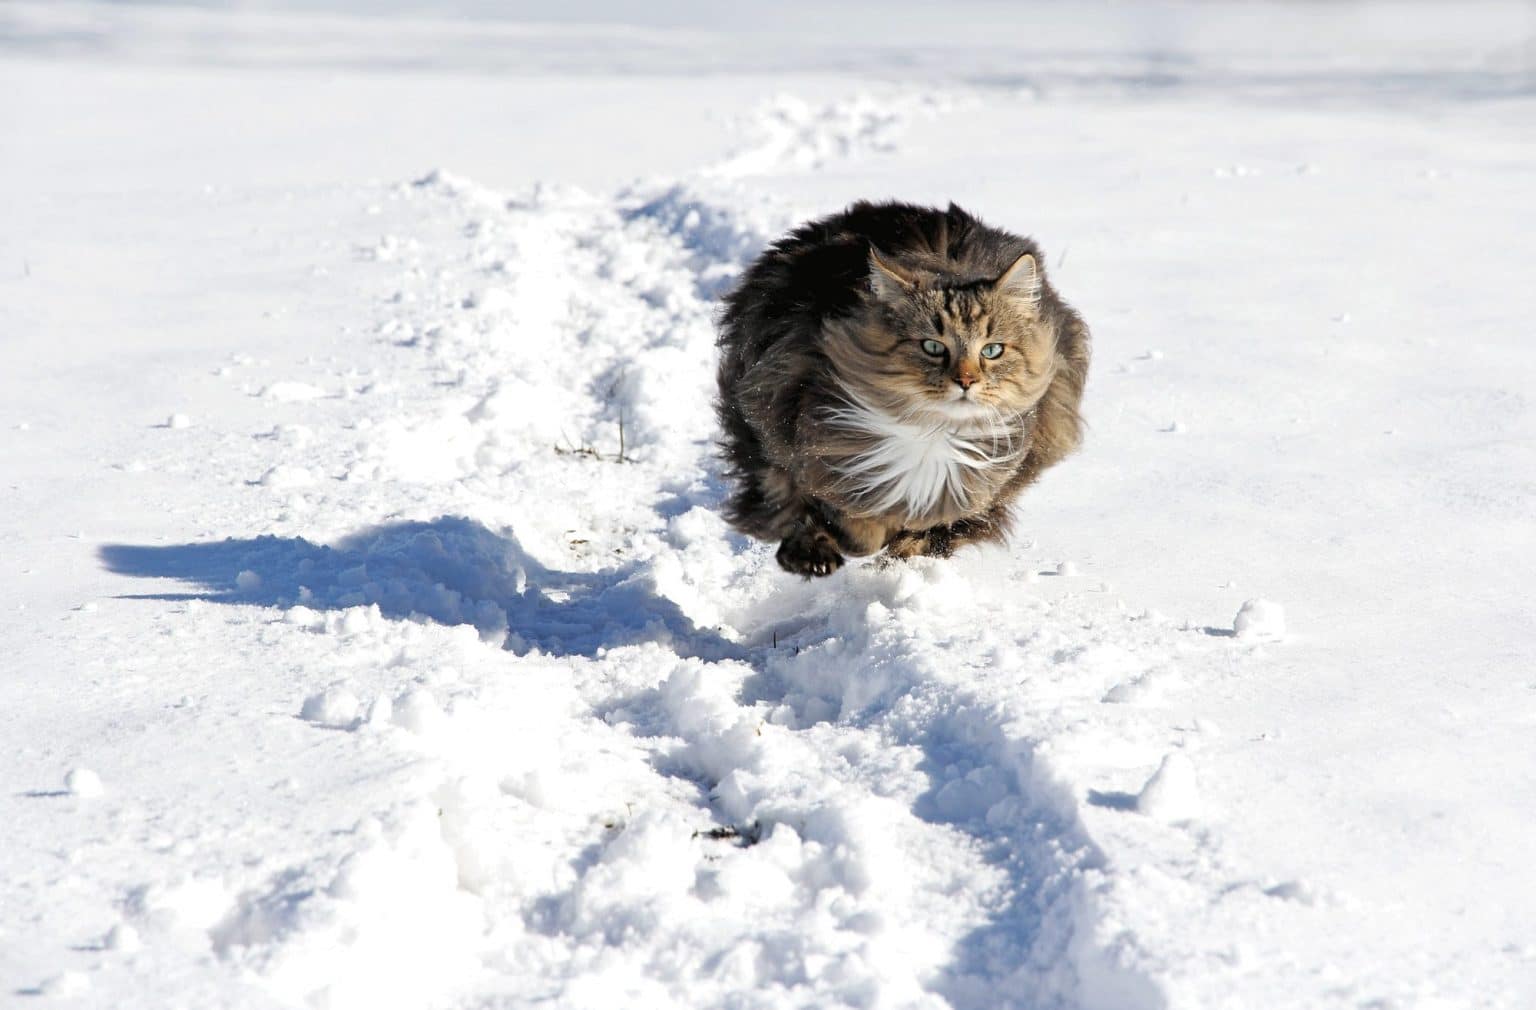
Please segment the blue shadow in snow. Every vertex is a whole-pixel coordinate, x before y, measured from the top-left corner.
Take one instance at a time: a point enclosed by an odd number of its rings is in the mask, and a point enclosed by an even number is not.
[[[474,625],[486,639],[505,635],[505,647],[519,653],[535,648],[553,654],[594,656],[600,649],[651,641],[663,643],[681,655],[709,659],[740,657],[744,651],[711,629],[700,629],[657,590],[647,571],[634,563],[599,572],[561,572],[539,563],[515,540],[462,517],[444,517],[428,522],[395,522],[363,530],[328,546],[298,538],[263,537],[160,546],[105,544],[98,553],[107,570],[126,576],[175,580],[188,586],[187,591],[128,594],[125,598],[180,600],[285,607],[301,604],[320,611],[376,604],[385,617]]]

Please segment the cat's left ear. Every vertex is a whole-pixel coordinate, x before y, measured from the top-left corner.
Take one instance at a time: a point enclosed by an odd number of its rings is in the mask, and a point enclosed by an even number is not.
[[[915,286],[914,280],[882,256],[880,252],[871,244],[869,250],[869,276],[871,288],[877,297],[884,301],[895,302],[912,292]]]
[[[1033,255],[1026,253],[1016,259],[994,282],[995,288],[1006,295],[1025,301],[1032,305],[1039,305],[1042,293],[1042,281],[1038,265]]]

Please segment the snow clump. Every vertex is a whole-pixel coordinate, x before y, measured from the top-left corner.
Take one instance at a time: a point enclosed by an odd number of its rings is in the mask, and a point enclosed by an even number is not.
[[[1233,624],[1234,633],[1238,638],[1257,640],[1277,640],[1283,637],[1286,629],[1284,611],[1280,604],[1266,599],[1256,598],[1244,602],[1235,617]]]
[[[65,778],[65,785],[68,792],[78,797],[90,799],[101,796],[104,792],[104,786],[99,776],[92,770],[82,767],[78,767],[69,771]]]
[[[1164,758],[1160,766],[1143,787],[1136,800],[1136,807],[1139,812],[1161,822],[1173,823],[1191,820],[1199,817],[1203,807],[1193,763],[1183,753],[1171,753]]]
[[[358,697],[352,692],[344,688],[333,688],[308,696],[301,709],[300,717],[306,721],[319,725],[336,728],[348,728],[356,723],[361,707]]]

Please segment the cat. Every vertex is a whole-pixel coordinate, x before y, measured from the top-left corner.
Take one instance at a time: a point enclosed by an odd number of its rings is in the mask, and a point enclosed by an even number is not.
[[[787,571],[809,577],[830,575],[850,556],[947,557],[964,544],[1005,539],[1014,498],[1081,443],[1079,406],[1089,363],[1089,332],[1083,320],[1049,286],[1035,242],[989,226],[953,204],[943,211],[904,203],[860,202],[837,214],[803,224],[762,253],[724,299],[720,317],[717,414],[722,432],[720,446],[730,487],[724,517],[738,532],[779,544],[777,562]]]

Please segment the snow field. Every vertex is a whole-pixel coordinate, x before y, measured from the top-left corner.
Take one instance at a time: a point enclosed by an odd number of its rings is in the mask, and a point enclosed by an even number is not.
[[[275,424],[282,457],[256,484],[286,506],[287,524],[335,527],[410,490],[411,513],[319,543],[285,535],[167,547],[107,546],[103,560],[122,574],[169,576],[263,624],[260,640],[297,664],[294,715],[319,733],[340,731],[373,760],[406,759],[323,854],[255,866],[129,900],[124,924],[154,945],[209,945],[225,969],[284,1000],[344,1007],[552,999],[565,1006],[1158,1006],[1160,997],[1141,973],[1137,923],[1103,920],[1105,900],[1135,905],[1083,825],[1084,781],[1146,778],[1170,746],[1198,752],[1199,733],[1168,734],[1135,710],[1179,684],[1183,667],[1251,661],[1252,649],[1127,613],[1097,591],[1040,591],[1076,567],[998,551],[957,563],[862,567],[817,585],[787,581],[764,548],[728,534],[713,509],[721,491],[711,471],[712,297],[789,216],[709,180],[629,189],[607,198],[545,187],[509,198],[439,172],[375,195],[400,252],[375,264],[398,281],[373,327],[370,386],[391,401],[383,416],[303,415]],[[262,387],[278,408],[320,402],[291,392],[322,386],[296,380]],[[1113,726],[1083,724],[1112,695]],[[223,620],[201,605],[186,620]]]
[[[7,108],[39,156],[4,165],[20,225],[0,238],[0,324],[19,333],[4,489],[22,520],[0,529],[11,766],[0,896],[0,970],[19,1002],[76,1006],[587,1007],[1524,1007],[1534,986],[1528,903],[1529,636],[1523,635],[1530,365],[1518,255],[1530,173],[1508,53],[1421,68],[1414,46],[1285,67],[1210,35],[1194,59],[1076,53],[970,89],[868,89],[786,71],[755,116],[727,112],[759,79],[474,80],[392,72],[333,80],[274,65],[269,17],[225,53],[262,67],[234,72],[14,61],[0,69],[25,100]],[[765,549],[723,529],[711,459],[712,297],[782,227],[858,195],[959,201],[1046,240],[1056,275],[1097,329],[1089,445],[1026,500],[1019,544],[942,564],[856,566],[815,585],[784,578]],[[5,45],[63,46],[51,10],[20,4],[0,20]],[[171,49],[207,37],[215,17],[168,9],[145,20]],[[229,142],[192,143],[199,107],[247,109]],[[659,31],[634,58],[663,62],[698,39]],[[923,30],[906,67],[952,65]],[[94,153],[113,136],[136,134],[109,173]],[[1021,65],[1005,44],[960,76]],[[324,155],[304,123],[347,122]],[[1443,243],[1431,284],[1422,283],[1422,235]],[[613,59],[612,48],[560,45],[551,58]],[[383,26],[375,40],[419,52],[421,40]],[[745,143],[725,151],[714,128],[733,118]],[[617,185],[664,162],[674,179]],[[1430,6],[1394,23],[1428,32]],[[499,190],[423,164],[456,164]]]

